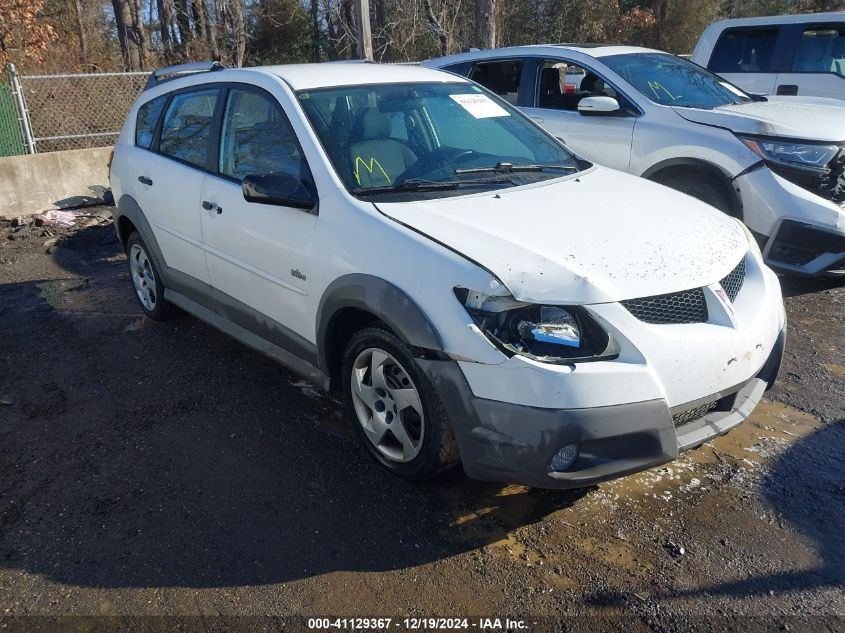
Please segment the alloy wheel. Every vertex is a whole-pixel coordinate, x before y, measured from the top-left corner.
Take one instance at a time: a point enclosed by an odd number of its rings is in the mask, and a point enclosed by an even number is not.
[[[129,254],[129,260],[131,276],[136,293],[142,305],[147,311],[152,312],[155,310],[157,302],[156,285],[155,277],[151,263],[147,254],[143,248],[138,244],[132,244]]]
[[[356,416],[371,444],[386,458],[395,462],[407,462],[413,460],[419,453],[422,447],[425,428],[425,419],[419,393],[406,369],[390,354],[379,348],[367,348],[357,355],[352,367],[351,392]]]

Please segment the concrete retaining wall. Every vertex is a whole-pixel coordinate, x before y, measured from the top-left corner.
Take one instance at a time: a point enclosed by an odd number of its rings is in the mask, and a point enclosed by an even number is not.
[[[38,213],[51,208],[68,208],[92,202],[103,194],[103,189],[109,186],[107,164],[112,147],[105,147],[0,158],[0,216],[17,216]]]

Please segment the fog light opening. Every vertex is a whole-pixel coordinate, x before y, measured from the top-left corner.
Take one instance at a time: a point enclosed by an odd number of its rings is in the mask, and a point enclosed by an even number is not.
[[[565,445],[555,454],[550,463],[551,469],[557,472],[562,472],[567,470],[573,465],[577,458],[579,453],[579,445],[574,443]]]

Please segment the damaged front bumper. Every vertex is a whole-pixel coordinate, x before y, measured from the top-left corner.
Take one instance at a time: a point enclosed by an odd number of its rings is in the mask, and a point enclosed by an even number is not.
[[[474,395],[458,363],[444,360],[417,360],[444,401],[459,448],[463,465],[468,476],[479,480],[515,483],[535,487],[561,489],[583,487],[643,470],[676,459],[681,451],[698,446],[716,436],[724,434],[747,418],[776,377],[783,354],[785,335],[784,328],[761,370],[746,382],[698,401],[670,409],[666,399],[655,399],[627,404],[575,409],[547,409],[481,398]],[[578,456],[570,467],[561,473],[551,468],[552,459],[561,447],[577,443]]]
[[[778,271],[807,276],[828,275],[845,275],[845,204],[826,199],[774,173],[770,169],[760,168],[738,177],[734,182],[741,199],[743,210],[743,220],[748,227],[765,241],[763,253],[766,264]]]

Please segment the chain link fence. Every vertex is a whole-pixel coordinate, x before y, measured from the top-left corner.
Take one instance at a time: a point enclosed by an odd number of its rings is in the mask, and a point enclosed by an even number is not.
[[[149,76],[148,72],[37,75],[23,75],[19,77],[21,90],[29,116],[35,148],[38,153],[65,150],[109,146],[115,142],[129,109],[142,91]]]

